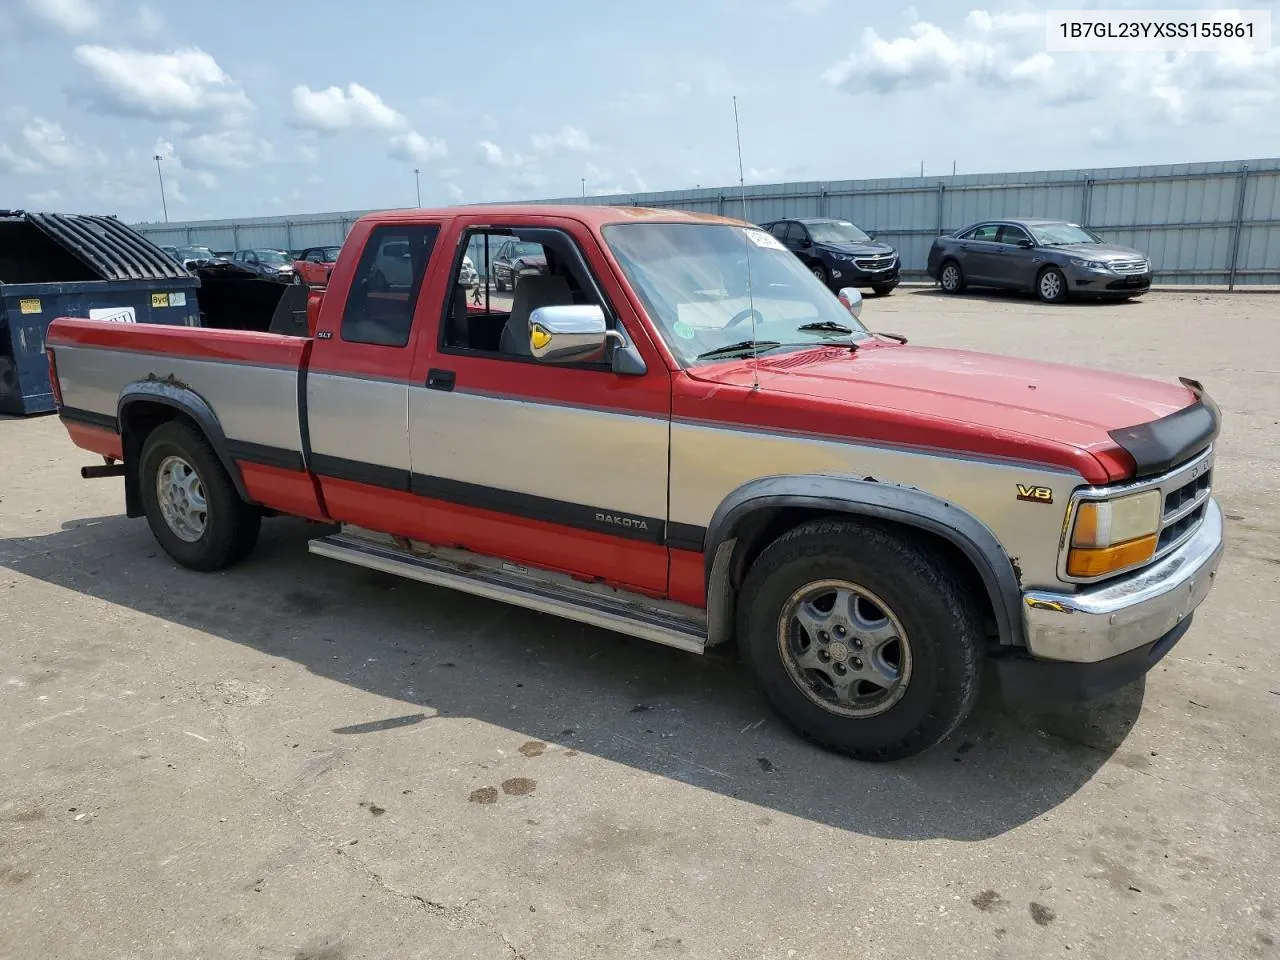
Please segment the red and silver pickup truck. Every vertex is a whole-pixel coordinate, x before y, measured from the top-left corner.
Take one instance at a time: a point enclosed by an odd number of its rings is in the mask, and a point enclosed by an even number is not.
[[[1046,363],[913,345],[863,326],[856,290],[833,295],[770,235],[742,221],[663,210],[538,205],[422,210],[366,216],[352,228],[325,293],[313,292],[301,335],[55,320],[46,341],[60,415],[75,444],[107,459],[83,474],[124,476],[126,514],[146,518],[158,542],[180,564],[203,571],[228,567],[253,549],[263,515],[289,514],[340,526],[309,542],[314,554],[592,624],[696,653],[733,642],[776,711],[807,738],[860,758],[887,760],[919,752],[947,736],[973,707],[983,673],[1023,693],[1086,699],[1143,676],[1183,635],[1212,582],[1222,553],[1223,517],[1211,493],[1219,410],[1194,380],[1173,384]],[[543,248],[546,268],[513,277],[509,298],[466,288],[463,255],[514,239]],[[405,275],[389,278],[378,266],[387,248],[410,257]]]

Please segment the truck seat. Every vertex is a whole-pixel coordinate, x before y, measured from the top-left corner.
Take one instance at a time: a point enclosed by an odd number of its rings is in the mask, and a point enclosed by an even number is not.
[[[522,356],[532,356],[529,344],[529,318],[534,310],[544,306],[571,305],[574,301],[569,285],[563,277],[550,275],[530,275],[519,279],[516,285],[512,310],[501,335],[499,349],[501,353]]]

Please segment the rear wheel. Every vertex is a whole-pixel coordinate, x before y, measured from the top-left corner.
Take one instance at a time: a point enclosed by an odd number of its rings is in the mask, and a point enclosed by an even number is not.
[[[241,499],[228,474],[204,436],[186,423],[171,420],[156,427],[145,440],[139,462],[139,488],[148,524],[161,547],[179,564],[199,571],[214,571],[230,566],[248,554],[256,543],[261,523],[261,511]]]
[[[939,276],[940,289],[949,294],[956,294],[964,291],[966,284],[962,270],[957,262],[950,260],[943,262]]]
[[[978,612],[957,572],[935,549],[876,524],[836,519],[810,522],[792,530],[767,547],[751,567],[742,590],[738,628],[739,642],[762,690],[780,716],[803,736],[825,747],[865,760],[895,760],[919,753],[944,739],[968,715],[977,697],[983,636]]]

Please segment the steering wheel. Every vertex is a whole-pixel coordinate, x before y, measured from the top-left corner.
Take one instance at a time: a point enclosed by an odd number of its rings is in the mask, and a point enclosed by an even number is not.
[[[737,326],[754,315],[756,323],[764,323],[764,319],[761,313],[757,310],[753,308],[747,308],[734,315],[725,325],[725,329]]]

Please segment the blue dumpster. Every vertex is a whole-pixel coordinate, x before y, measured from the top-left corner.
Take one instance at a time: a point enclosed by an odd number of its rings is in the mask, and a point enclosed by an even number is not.
[[[112,217],[51,214],[0,210],[0,413],[29,414],[52,411],[54,406],[44,347],[46,328],[56,316],[73,316],[124,322],[140,322],[200,326],[197,292],[199,280],[146,239]]]

